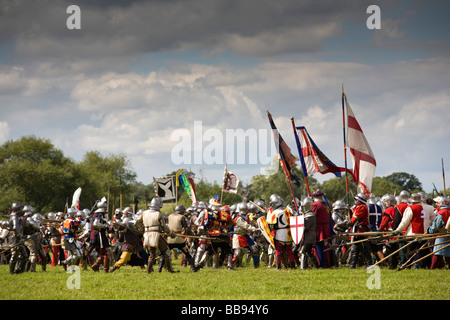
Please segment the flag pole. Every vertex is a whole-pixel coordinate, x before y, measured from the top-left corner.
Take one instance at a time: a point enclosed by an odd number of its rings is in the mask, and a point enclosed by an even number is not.
[[[442,173],[443,179],[443,183],[444,189],[443,193],[445,197],[446,195],[446,185],[445,178],[444,163],[443,158],[441,158]]]
[[[286,171],[286,164],[282,165],[290,191],[292,196],[295,208],[297,213],[300,212],[298,208],[297,202],[295,200],[295,195],[292,188],[288,174]],[[274,140],[276,146],[278,151],[279,158],[281,162],[285,162],[285,158],[284,160],[282,153],[281,155],[279,149],[280,148],[280,144],[279,140],[276,135],[276,134],[273,129],[272,129]],[[270,122],[271,116],[268,110],[267,113]]]
[[[347,151],[346,140],[345,120],[345,107],[344,102],[345,96],[343,88],[343,82],[342,85],[341,89],[342,97],[342,109],[343,129],[343,134],[344,148],[344,152],[345,172],[345,176],[346,194],[347,206],[350,207],[349,202],[349,189],[348,182],[347,163],[347,154],[346,149]]]
[[[294,134],[297,143],[297,147],[299,154],[300,160],[301,162],[302,156],[301,152],[302,152],[300,143],[296,129],[294,119],[294,117],[291,117],[291,120],[293,128]],[[304,178],[307,191],[308,197],[311,197],[311,195],[308,181],[307,174],[303,173],[304,174]]]

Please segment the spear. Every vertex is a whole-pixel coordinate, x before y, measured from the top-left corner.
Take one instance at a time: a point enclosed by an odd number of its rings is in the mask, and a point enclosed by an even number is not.
[[[448,243],[448,244],[441,248],[426,255],[419,259],[415,261],[414,261],[408,265],[403,267],[403,269],[399,269],[399,271],[404,269],[412,265],[413,264],[417,263],[426,258],[444,249],[448,247],[450,247],[450,243]]]
[[[405,248],[410,245],[415,241],[411,241],[397,250],[393,252],[387,256],[383,259],[380,260],[374,264],[368,267],[367,270],[369,270],[379,264],[383,262],[392,256],[400,251],[405,249]]]
[[[443,194],[444,192],[444,197],[446,194],[446,189],[445,176],[444,165],[443,158],[441,158],[442,170],[443,180],[444,190]]]

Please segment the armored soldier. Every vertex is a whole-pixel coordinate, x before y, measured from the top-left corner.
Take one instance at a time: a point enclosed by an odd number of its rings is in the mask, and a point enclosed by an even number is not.
[[[411,204],[404,211],[402,220],[395,230],[394,234],[399,234],[405,230],[406,230],[406,235],[409,236],[424,234],[428,229],[431,225],[432,221],[432,217],[429,212],[425,211],[421,203],[422,201],[422,196],[418,193],[414,193],[411,197]],[[408,250],[412,251],[418,249],[423,243],[423,241],[412,240],[411,245],[408,245]],[[417,260],[422,256],[424,251],[422,249],[418,254],[414,256],[412,260],[413,262]],[[420,265],[418,263],[414,263],[414,269],[419,269]]]
[[[181,234],[191,234],[190,231],[189,221],[185,215],[186,209],[183,205],[177,205],[173,213],[168,216],[168,226],[174,233]],[[169,237],[167,241],[169,246],[169,250],[177,249],[182,251],[184,257],[190,265],[192,271],[197,272],[199,269],[195,267],[194,258],[189,251],[187,245],[186,240],[187,239],[179,236],[177,236],[174,238]],[[166,262],[162,262],[163,265]]]
[[[276,269],[280,269],[282,260],[282,253],[285,252],[288,256],[291,268],[295,270],[295,258],[292,249],[292,243],[293,241],[290,229],[289,219],[290,215],[290,210],[286,209],[280,196],[274,194],[270,196],[270,201],[269,206],[273,209],[268,211],[267,218],[267,222],[271,231],[275,244],[276,265]],[[287,262],[284,264],[287,265]]]
[[[149,255],[147,269],[147,273],[153,272],[153,265],[155,264],[157,248],[164,257],[166,268],[169,272],[173,273],[175,272],[172,267],[171,258],[171,253],[166,240],[161,234],[163,232],[169,234],[170,237],[175,237],[174,233],[170,229],[166,224],[163,215],[160,211],[163,204],[161,198],[155,196],[152,200],[149,208],[141,214],[137,221],[138,228],[143,227],[144,235],[144,246],[149,250]]]
[[[63,240],[64,242],[64,247],[67,254],[67,258],[63,262],[64,265],[75,265],[82,255],[81,248],[81,244],[78,240],[77,232],[79,231],[80,223],[75,217],[77,210],[73,208],[69,208],[67,211],[66,218],[61,228],[61,232],[64,236]]]
[[[315,257],[312,252],[312,248],[316,241],[316,216],[312,209],[312,202],[313,204],[312,198],[306,197],[301,204],[302,211],[304,215],[304,230],[303,237],[300,250],[301,255],[300,260],[300,268],[304,269],[308,268],[308,260],[312,261],[315,267],[318,269],[319,265]]]
[[[9,263],[10,274],[19,273],[24,273],[28,257],[24,244],[25,240],[24,235],[24,226],[22,218],[23,212],[23,205],[19,202],[14,202],[10,210],[10,218],[9,223],[10,227],[10,231],[13,232],[13,236],[11,240],[12,247],[11,248],[11,257]]]
[[[103,265],[104,272],[108,272],[110,263],[108,253],[110,246],[109,240],[107,234],[110,228],[105,216],[106,215],[105,208],[107,207],[107,203],[105,198],[101,198],[103,199],[97,205],[97,209],[92,216],[90,236],[90,244],[92,247],[92,249],[97,251],[97,259],[91,267],[95,271],[99,271],[100,265],[104,264]]]
[[[369,215],[367,205],[367,197],[364,193],[359,193],[354,197],[355,205],[352,211],[353,213],[349,224],[353,227],[353,232],[357,233],[368,232],[369,230]],[[367,242],[360,242],[352,245],[350,251],[349,264],[351,269],[355,268],[358,261],[358,257],[360,252],[362,252],[366,260],[366,263],[369,267],[372,263],[371,249]],[[352,240],[361,240],[365,238],[357,236]]]
[[[325,268],[330,267],[331,263],[330,258],[329,251],[325,252],[325,250],[328,246],[328,240],[331,236],[330,229],[330,217],[328,205],[326,203],[324,195],[321,189],[319,188],[312,194],[313,200],[312,209],[316,216],[316,240],[315,247],[318,257],[321,268]]]
[[[113,222],[113,227],[117,230],[121,245],[121,255],[119,260],[113,266],[110,271],[111,273],[118,269],[125,264],[130,261],[133,253],[138,254],[143,248],[141,240],[142,234],[135,226],[135,222],[132,218],[133,214],[130,207],[130,210],[125,210],[123,213],[123,219],[119,220],[118,219]]]
[[[233,236],[232,247],[234,251],[233,263],[233,267],[242,257],[244,253],[243,249],[247,250],[251,253],[253,261],[254,267],[257,268],[259,267],[259,256],[258,247],[249,234],[259,232],[258,228],[251,225],[250,223],[250,219],[248,215],[249,210],[246,203],[239,203],[238,205],[239,213],[234,220],[236,224],[234,227],[234,232]]]
[[[382,219],[379,228],[380,231],[392,231],[394,227],[394,220],[396,211],[395,207],[396,201],[395,197],[391,194],[386,194],[381,198],[384,203],[385,208],[382,215]],[[390,255],[392,252],[397,251],[398,247],[398,243],[394,242],[386,243],[385,247],[386,255]],[[395,269],[398,264],[398,254],[394,254],[394,255],[388,258],[389,269]]]
[[[199,265],[203,265],[207,257],[212,255],[218,253],[220,248],[220,261],[227,261],[227,270],[234,270],[232,259],[233,259],[233,254],[229,236],[228,233],[229,228],[236,224],[228,212],[220,210],[220,203],[216,200],[212,205],[210,210],[205,212],[200,226],[203,227],[207,235],[212,239],[207,247],[203,257]]]

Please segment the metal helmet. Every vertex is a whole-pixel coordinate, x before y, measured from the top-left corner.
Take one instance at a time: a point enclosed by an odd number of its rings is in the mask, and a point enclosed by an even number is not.
[[[242,202],[238,204],[238,208],[240,216],[241,215],[245,215],[247,214],[249,210],[247,204],[244,202]]]
[[[400,203],[404,202],[408,202],[410,195],[408,191],[404,190],[402,190],[399,195],[399,199],[398,202]]]
[[[123,215],[123,213],[122,209],[118,208],[116,209],[115,210],[114,217],[115,215],[115,217]]]
[[[281,197],[276,194],[272,194],[269,199],[269,205],[274,209],[275,209],[279,208],[283,206],[283,202],[281,198]]]
[[[441,196],[439,196],[435,198],[434,197],[433,201],[436,202],[437,205],[439,206],[443,206],[445,203],[445,197]]]
[[[382,201],[388,206],[392,206],[396,204],[396,200],[394,196],[391,194],[386,194],[382,197]]]
[[[163,206],[163,202],[161,198],[159,197],[155,197],[151,200],[150,207],[156,207],[157,209],[161,209]]]
[[[75,218],[76,212],[77,214],[77,209],[73,208],[70,208],[67,210],[66,217],[71,218]]]
[[[34,212],[34,208],[30,205],[25,205],[22,210],[25,213],[31,213],[31,216]]]
[[[367,204],[367,196],[363,193],[358,193],[354,198],[355,201],[358,202],[365,204]]]
[[[88,219],[90,219],[91,215],[91,210],[90,210],[86,208],[84,210],[83,208],[84,215],[85,213],[85,218]]]
[[[197,208],[197,212],[199,213],[205,209],[207,208],[207,206],[205,202],[204,201],[200,201],[202,202],[199,202]]]
[[[14,202],[11,207],[10,209],[10,213],[22,213],[23,211],[23,207],[22,203],[18,202]]]
[[[413,193],[411,196],[411,202],[414,203],[418,203],[422,202],[422,195],[419,193]]]
[[[184,214],[186,212],[186,208],[182,205],[177,205],[175,208],[174,213],[180,214]]]
[[[264,211],[266,209],[265,202],[264,200],[260,200],[256,202],[256,205]]]
[[[304,199],[303,200],[301,204],[302,210],[304,212],[310,211],[312,208],[313,200],[309,197],[307,197]]]
[[[258,212],[258,211],[257,207],[252,203],[250,202],[247,204],[249,213],[254,213]]]
[[[51,220],[55,220],[56,218],[56,213],[52,212],[51,212],[47,214],[47,218]]]
[[[39,223],[40,224],[41,224],[43,219],[45,218],[42,214],[38,213],[35,213],[32,217],[32,219]]]
[[[338,200],[334,202],[332,206],[333,210],[349,209],[348,208],[348,207],[344,201],[342,200]]]
[[[106,198],[102,198],[97,204],[97,208],[101,209],[102,208],[107,208],[107,202]]]
[[[56,219],[62,220],[63,218],[64,220],[64,212],[59,212],[57,213],[56,214]]]
[[[133,214],[133,211],[131,207],[125,207],[122,212],[124,213],[122,214]]]
[[[221,211],[223,211],[229,213],[230,213],[231,209],[228,205],[224,205],[221,209]]]
[[[86,218],[86,213],[85,215],[84,211],[78,210],[76,214],[76,217],[80,219],[81,220],[85,220]]]

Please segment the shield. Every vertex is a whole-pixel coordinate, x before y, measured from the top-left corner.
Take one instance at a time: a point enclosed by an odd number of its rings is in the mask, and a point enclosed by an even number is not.
[[[257,219],[257,223],[258,227],[261,231],[262,234],[271,245],[275,248],[274,241],[269,228],[265,217],[261,217]]]
[[[302,239],[303,234],[304,230],[304,215],[299,215],[297,216],[291,216],[290,219],[290,226],[292,237],[294,242],[298,245]]]

